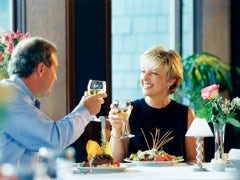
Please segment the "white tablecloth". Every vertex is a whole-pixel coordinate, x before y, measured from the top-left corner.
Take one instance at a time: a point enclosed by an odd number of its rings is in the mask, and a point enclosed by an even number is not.
[[[235,168],[231,166],[227,166],[225,171],[212,171],[208,163],[203,165],[206,167],[207,171],[203,171],[199,172],[198,171],[194,171],[195,165],[190,165],[183,163],[179,163],[173,166],[163,167],[151,167],[135,166],[127,167],[124,171],[120,172],[112,172],[92,173],[90,172],[85,174],[81,173],[82,174],[65,174],[57,179],[66,180],[70,179],[73,180],[77,179],[92,180],[98,179],[111,180],[125,179],[142,180],[148,180],[157,179],[170,180],[168,179],[175,180],[215,180],[240,180],[240,173]]]

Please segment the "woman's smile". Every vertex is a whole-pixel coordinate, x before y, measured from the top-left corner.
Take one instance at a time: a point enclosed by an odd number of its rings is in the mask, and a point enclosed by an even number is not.
[[[143,83],[142,88],[147,89],[149,89],[153,87],[153,84],[151,83]]]

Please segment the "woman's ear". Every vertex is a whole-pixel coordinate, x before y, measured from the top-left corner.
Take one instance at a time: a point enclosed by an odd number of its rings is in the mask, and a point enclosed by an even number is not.
[[[169,86],[169,87],[173,85],[176,81],[175,77],[174,79],[172,79],[168,80]]]

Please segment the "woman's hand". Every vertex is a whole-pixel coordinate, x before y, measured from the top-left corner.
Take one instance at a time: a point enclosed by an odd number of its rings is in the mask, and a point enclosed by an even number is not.
[[[112,137],[116,139],[120,139],[120,138],[122,135],[123,120],[122,116],[118,114],[118,110],[116,106],[116,104],[112,103],[110,106],[109,116],[107,117],[109,117],[109,121],[112,127],[111,134]]]
[[[118,114],[118,110],[115,104],[113,102],[110,106],[111,109],[110,109],[108,117],[110,122],[112,126],[113,131],[114,130],[121,131],[123,122],[122,116]]]

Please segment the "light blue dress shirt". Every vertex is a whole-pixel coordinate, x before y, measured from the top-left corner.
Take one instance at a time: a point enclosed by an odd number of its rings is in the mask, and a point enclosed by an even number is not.
[[[1,163],[10,163],[14,165],[29,165],[37,160],[38,152],[39,148],[42,147],[52,148],[56,150],[62,150],[75,141],[83,132],[86,126],[89,122],[90,116],[89,112],[85,106],[79,104],[72,112],[63,118],[57,121],[54,121],[44,113],[38,109],[35,105],[36,98],[22,80],[16,76],[11,76],[9,79],[5,79],[0,82],[0,85],[7,87],[14,91],[12,99],[11,97],[6,105],[8,112],[5,122],[0,124],[0,143]]]

